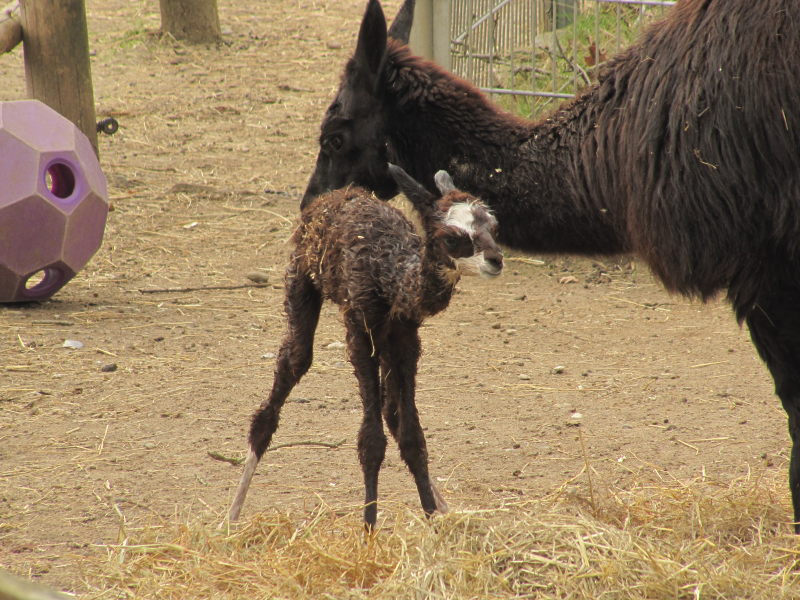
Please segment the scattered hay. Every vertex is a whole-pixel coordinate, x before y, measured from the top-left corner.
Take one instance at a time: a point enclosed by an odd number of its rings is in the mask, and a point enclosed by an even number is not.
[[[273,513],[260,515],[226,531],[209,521],[145,528],[133,538],[109,548],[108,561],[97,566],[89,577],[90,598],[229,599],[255,598],[330,599],[392,598],[449,599],[556,598],[585,599],[786,599],[800,597],[800,547],[785,521],[783,483],[745,480],[726,486],[705,482],[639,488],[589,502],[559,494],[544,500],[499,500],[493,510],[463,510],[428,521],[406,508],[384,505],[384,514],[397,516],[394,522],[385,521],[375,537],[365,537],[358,506],[338,513],[324,506],[309,515]]]

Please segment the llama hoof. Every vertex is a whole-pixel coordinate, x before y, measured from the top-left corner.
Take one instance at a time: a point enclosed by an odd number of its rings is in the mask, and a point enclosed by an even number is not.
[[[449,507],[447,503],[441,494],[436,487],[432,483],[431,487],[436,505],[436,511],[441,514],[447,514],[449,511]]]
[[[371,524],[364,521],[364,540],[368,543],[374,540],[377,534],[377,527],[375,524]]]

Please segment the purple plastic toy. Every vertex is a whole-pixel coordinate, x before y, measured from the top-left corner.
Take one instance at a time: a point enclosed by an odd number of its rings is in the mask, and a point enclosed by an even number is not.
[[[15,302],[46,299],[51,296],[68,282],[89,260],[101,245],[108,209],[106,180],[89,140],[74,124],[36,99],[10,102],[0,102],[0,302]]]

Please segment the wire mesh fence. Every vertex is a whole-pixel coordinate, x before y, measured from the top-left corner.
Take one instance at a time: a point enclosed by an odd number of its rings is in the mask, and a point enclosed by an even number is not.
[[[675,2],[671,0],[451,0],[450,32],[451,36],[451,68],[453,72],[470,80],[510,109],[525,115],[533,115],[549,109],[562,99],[571,97],[596,77],[598,67],[618,51],[630,44],[646,25],[663,17]]]

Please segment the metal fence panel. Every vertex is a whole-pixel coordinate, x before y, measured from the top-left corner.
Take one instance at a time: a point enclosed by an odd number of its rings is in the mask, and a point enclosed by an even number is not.
[[[599,66],[616,52],[629,45],[646,25],[661,18],[675,2],[671,0],[450,0],[450,26],[451,70],[474,83],[511,109],[526,115],[532,115],[551,108],[553,103],[572,96],[581,88],[593,80]]]

